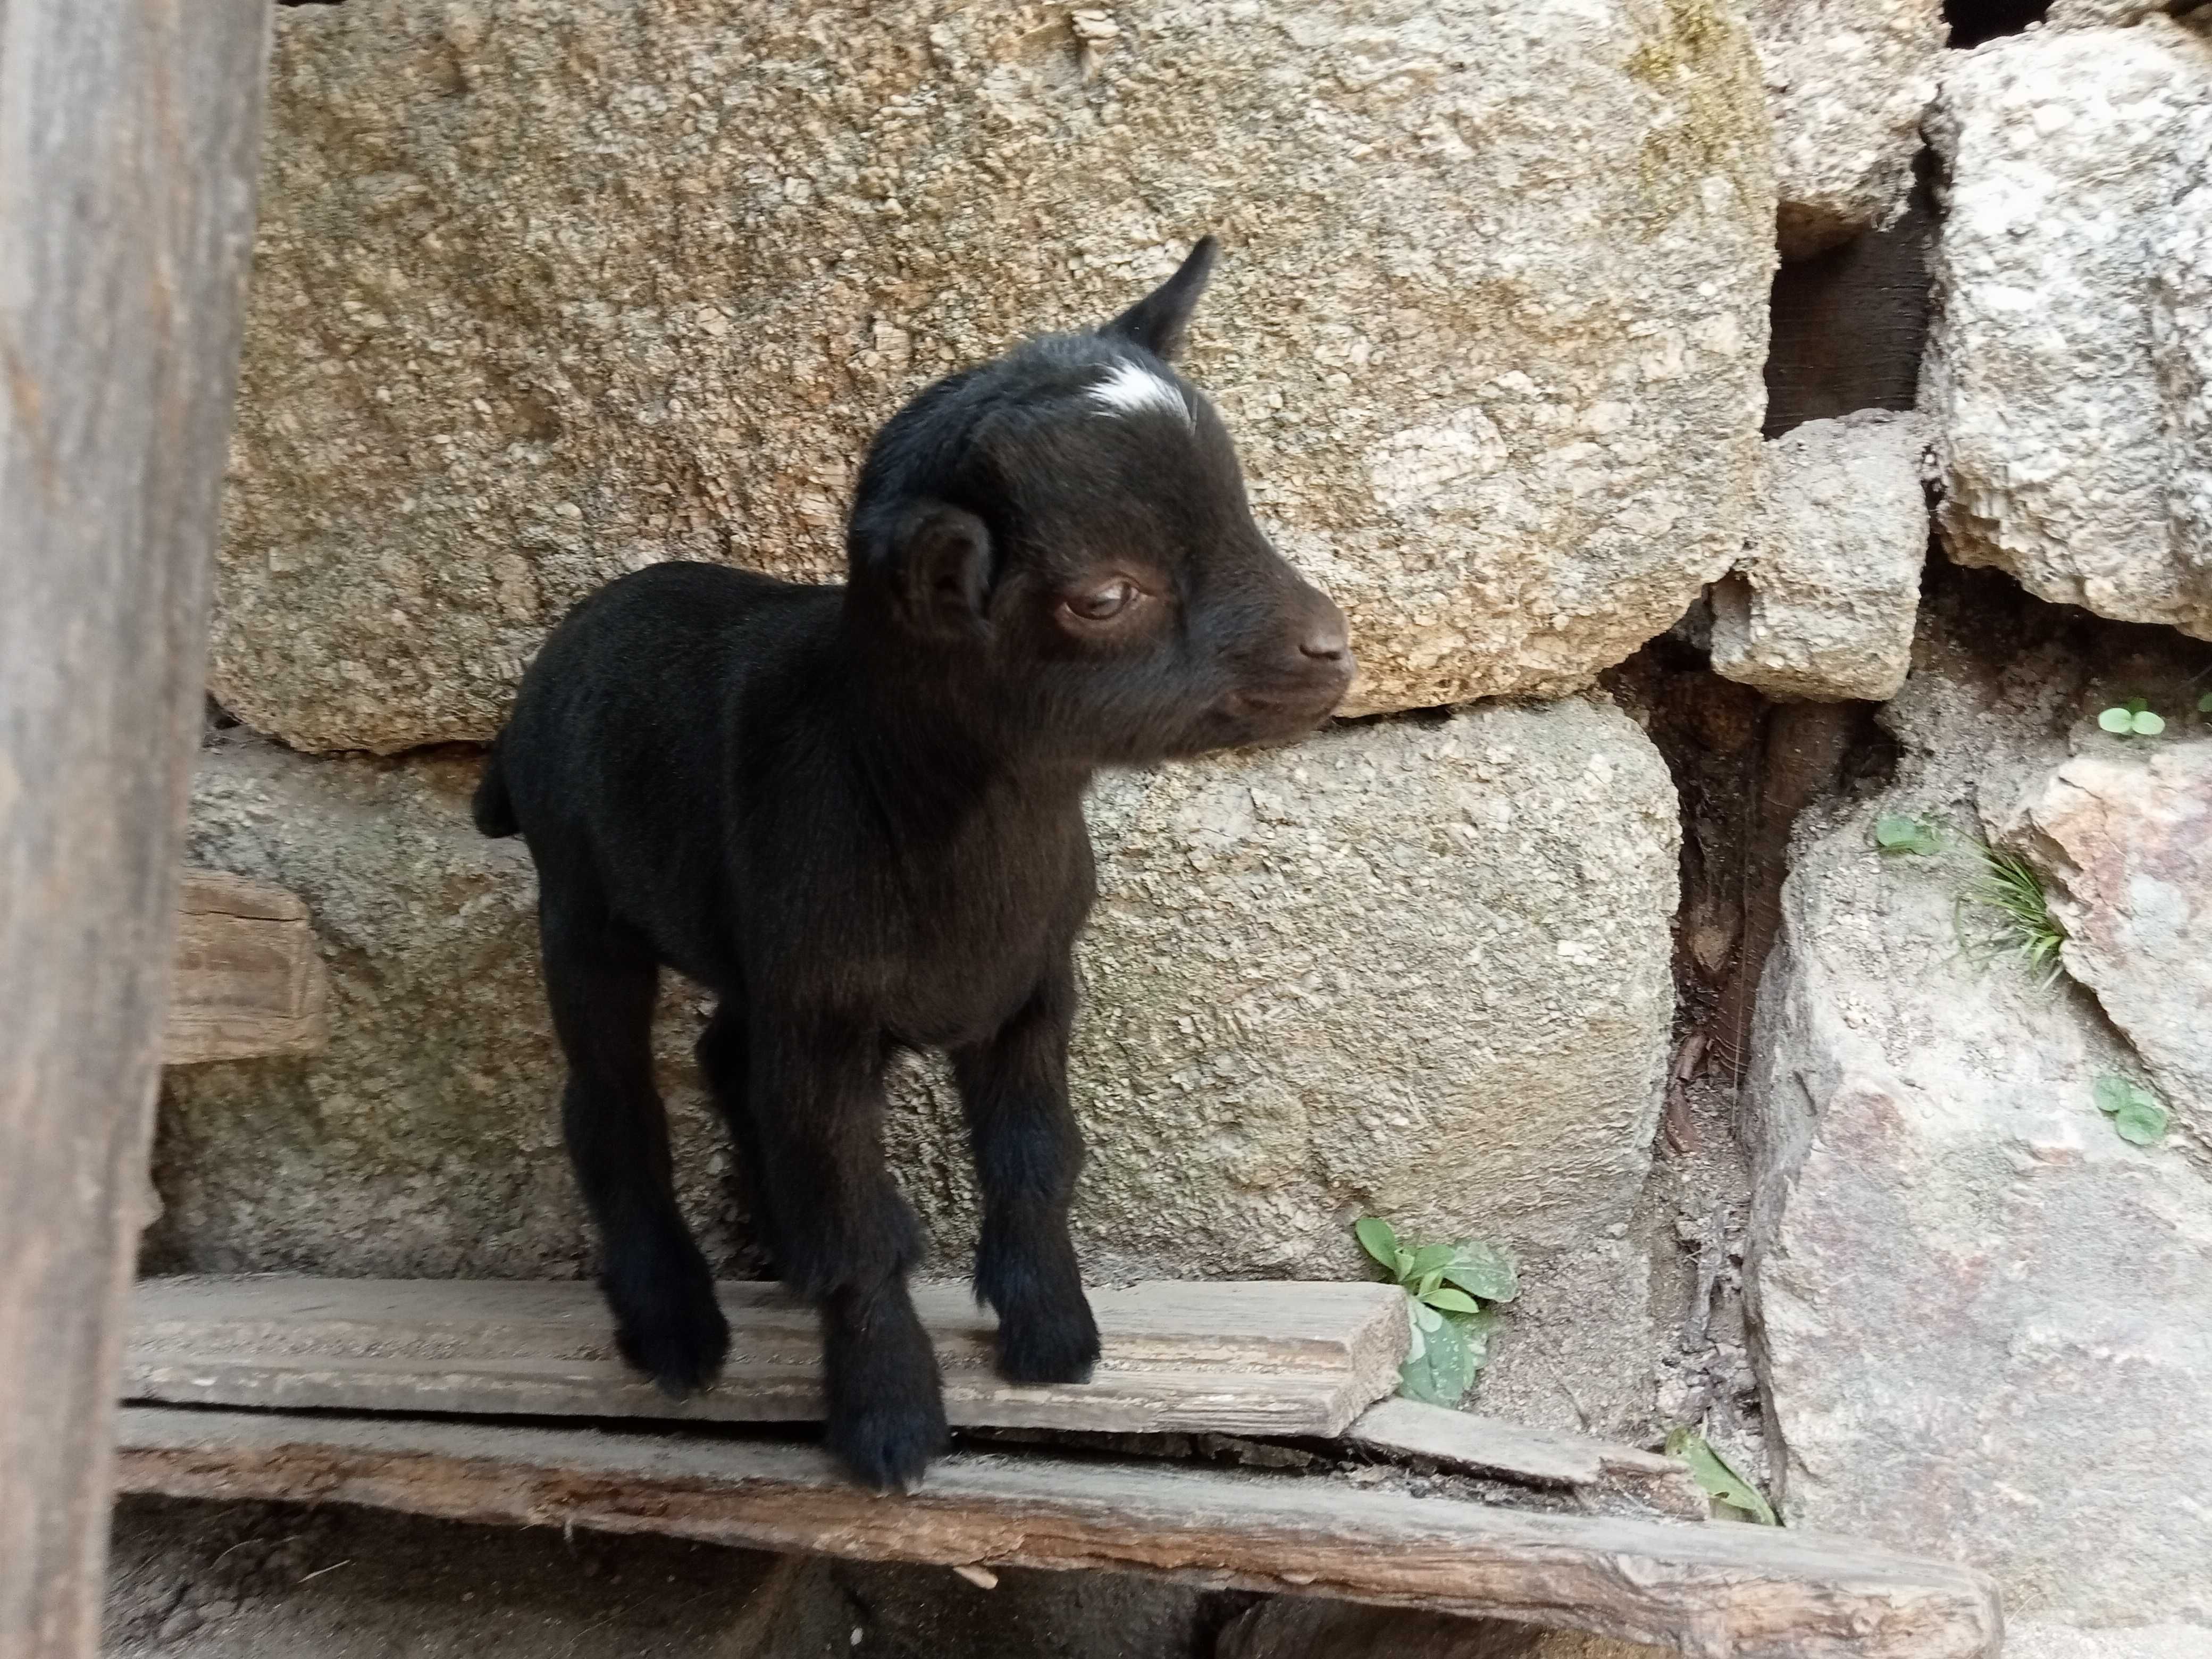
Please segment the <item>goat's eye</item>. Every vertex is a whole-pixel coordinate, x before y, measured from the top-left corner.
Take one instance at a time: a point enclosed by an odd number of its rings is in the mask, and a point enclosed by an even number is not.
[[[1119,614],[1138,598],[1139,590],[1134,584],[1125,579],[1116,579],[1092,590],[1072,596],[1063,602],[1071,613],[1089,621],[1105,621]]]

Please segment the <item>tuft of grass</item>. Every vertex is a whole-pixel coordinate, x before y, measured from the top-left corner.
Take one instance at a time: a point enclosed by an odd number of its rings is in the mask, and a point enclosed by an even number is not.
[[[1960,902],[1981,915],[1995,935],[1996,953],[2014,958],[2041,985],[2054,983],[2063,971],[2061,949],[2067,938],[2063,927],[2051,912],[2040,873],[2027,860],[2012,852],[1981,846],[1978,852],[1978,867],[1969,879]]]

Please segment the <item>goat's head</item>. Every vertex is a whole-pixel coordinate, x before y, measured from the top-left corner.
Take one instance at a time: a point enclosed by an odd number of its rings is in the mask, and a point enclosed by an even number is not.
[[[848,538],[853,611],[873,650],[925,677],[919,695],[941,683],[1007,732],[1033,738],[1085,764],[1133,763],[1295,735],[1317,725],[1341,702],[1353,672],[1344,617],[1334,603],[1284,561],[1253,521],[1229,432],[1208,402],[1171,368],[1214,258],[1209,237],[1159,289],[1096,332],[1039,338],[988,364],[933,384],[899,411],[876,438],[860,481]]]

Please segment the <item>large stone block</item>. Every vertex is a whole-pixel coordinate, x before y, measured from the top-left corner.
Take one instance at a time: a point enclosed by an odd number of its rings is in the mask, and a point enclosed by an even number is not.
[[[1668,964],[1678,830],[1666,768],[1634,725],[1608,706],[1574,702],[1335,730],[1305,745],[1103,780],[1092,803],[1103,894],[1081,957],[1086,999],[1073,1060],[1078,1109],[1092,1144],[1077,1218],[1086,1267],[1097,1277],[1359,1272],[1348,1222],[1375,1208],[1421,1233],[1480,1233],[1542,1255],[1624,1218],[1644,1169],[1671,1005]],[[258,743],[206,752],[196,787],[191,847],[198,860],[284,885],[308,903],[331,972],[331,1048],[311,1059],[205,1066],[170,1073],[159,1150],[167,1260],[206,1268],[301,1267],[343,1273],[548,1275],[581,1270],[589,1251],[556,1128],[559,1066],[536,976],[532,873],[520,844],[481,840],[467,824],[468,762],[311,760]],[[974,1237],[970,1180],[957,1104],[927,1067],[902,1068],[890,1135],[894,1167],[930,1224],[940,1270],[962,1273]],[[685,1057],[703,1005],[690,987],[669,985],[657,1028],[685,1200],[713,1257],[726,1261],[744,1237],[722,1180],[729,1156]]]
[[[1902,212],[1911,185],[1912,160],[1920,147],[1920,120],[1932,98],[1948,32],[1942,0],[1753,0],[1747,13],[1762,64],[1774,124],[1778,240],[1784,258],[1808,258],[1864,231],[1887,225]]]
[[[1105,1273],[1279,1275],[1357,1268],[1349,1224],[1370,1210],[1419,1237],[1475,1232],[1546,1252],[1578,1244],[1626,1215],[1647,1164],[1672,1008],[1668,929],[1677,893],[1678,809],[1664,762],[1632,721],[1612,708],[1577,700],[1537,709],[1488,705],[1449,718],[1338,728],[1305,744],[1103,781],[1093,803],[1102,893],[1081,952],[1085,1005],[1072,1059],[1091,1154],[1078,1210],[1085,1262]],[[967,1237],[975,1206],[952,1097],[934,1081],[900,1133],[910,1191],[940,1237]]]
[[[837,574],[843,506],[867,434],[926,380],[1047,326],[1090,326],[1125,304],[1205,229],[1222,234],[1229,256],[1200,318],[1194,366],[1241,441],[1261,520],[1346,607],[1364,671],[1355,712],[1575,689],[1671,623],[1738,547],[1753,496],[1773,210],[1767,133],[1748,37],[1721,0],[1487,0],[1443,9],[1389,0],[1296,6],[1148,0],[1107,13],[894,3],[398,0],[279,13],[265,184],[215,625],[216,694],[252,725],[307,750],[394,750],[493,733],[521,665],[555,617],[600,580],[668,556],[723,558],[794,576]]]
[[[1800,840],[1763,988],[1746,1102],[1756,1187],[1747,1274],[1785,1513],[1791,1522],[1948,1554],[1992,1571],[2004,1588],[2008,1618],[2051,1633],[2050,1652],[2166,1652],[2128,1646],[2134,1626],[2185,1626],[2212,1616],[2201,1520],[2212,1480],[2212,1184],[2200,1127],[2184,1120],[2158,1146],[2130,1146],[2096,1107],[2096,1080],[2142,1062],[2083,988],[1962,952],[1959,900],[1975,874],[1970,836],[1995,836],[2021,797],[2038,801],[2097,748],[2087,671],[2055,662],[2048,642],[2008,641],[1969,654],[1923,632],[1914,674],[1891,712],[1904,749],[1895,784]],[[1871,843],[1877,816],[1901,810],[1946,820],[1955,850],[1937,858],[1883,856]],[[2083,939],[2107,938],[2108,884],[2074,887]],[[2164,1041],[2203,1048],[2202,1008],[2164,1027]],[[2106,1627],[2110,1638],[2075,1649],[2059,1638]]]
[[[1948,68],[1929,131],[1947,173],[1942,227],[1933,255],[1936,300],[1921,404],[1936,419],[1942,501],[1937,521],[1950,556],[1962,563],[2002,567],[2037,595],[2119,619],[2166,623],[2212,638],[2212,42],[2160,16],[2130,28],[2035,33],[1994,40]]]
[[[520,842],[484,841],[468,823],[467,797],[477,767],[467,760],[314,762],[258,742],[204,750],[194,782],[188,847],[193,861],[284,887],[307,902],[329,973],[328,1048],[308,1058],[228,1062],[168,1070],[157,1130],[155,1173],[167,1209],[153,1237],[159,1263],[209,1270],[295,1269],[347,1274],[565,1276],[585,1265],[585,1225],[562,1147],[556,1106],[562,1073],[536,970],[534,877]],[[678,1115],[693,1212],[714,1213],[706,1118],[693,1097]]]

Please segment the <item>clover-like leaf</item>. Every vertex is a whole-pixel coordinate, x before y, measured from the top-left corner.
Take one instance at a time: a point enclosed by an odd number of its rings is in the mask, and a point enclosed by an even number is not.
[[[2148,710],[2136,710],[2131,715],[2131,730],[2136,736],[2155,736],[2160,734],[2166,726],[2162,716]]]
[[[2134,717],[2133,711],[2119,705],[2105,708],[2098,716],[2098,725],[2106,732],[2119,735],[2127,735],[2132,732]]]
[[[2093,1096],[2099,1109],[2113,1119],[2114,1130],[2132,1145],[2153,1146],[2163,1138],[2170,1121],[2170,1113],[2157,1094],[2122,1073],[2110,1072],[2100,1074],[2093,1086]]]
[[[1354,1225],[1355,1235],[1363,1248],[1381,1265],[1395,1272],[1397,1242],[1395,1231],[1388,1222],[1377,1217],[1370,1216],[1360,1218]]]
[[[2169,1123],[2169,1115],[2166,1107],[2154,1099],[2144,1098],[2131,1103],[2113,1115],[2114,1130],[2124,1139],[2135,1145],[2146,1146],[2154,1145],[2163,1139]]]
[[[1419,1359],[1410,1357],[1401,1368],[1401,1393],[1407,1397],[1440,1406],[1457,1406],[1472,1382],[1480,1360],[1466,1332],[1457,1322],[1431,1314],[1437,1324],[1425,1332],[1425,1342]]]
[[[2196,705],[2198,712],[2212,715],[2212,691],[2209,691],[2200,696]]]
[[[1772,1526],[1780,1524],[1775,1512],[1757,1487],[1738,1472],[1697,1431],[1680,1427],[1669,1432],[1665,1442],[1666,1453],[1686,1462],[1700,1488],[1714,1499],[1747,1516],[1760,1524]]]
[[[1446,1279],[1473,1295],[1486,1301],[1501,1303],[1512,1301],[1518,1294],[1517,1271],[1510,1256],[1495,1247],[1479,1241],[1459,1241],[1443,1273]]]
[[[1929,854],[1937,850],[1937,843],[1932,828],[1910,814],[1889,813],[1879,818],[1875,827],[1875,839],[1879,848],[1886,853]]]

